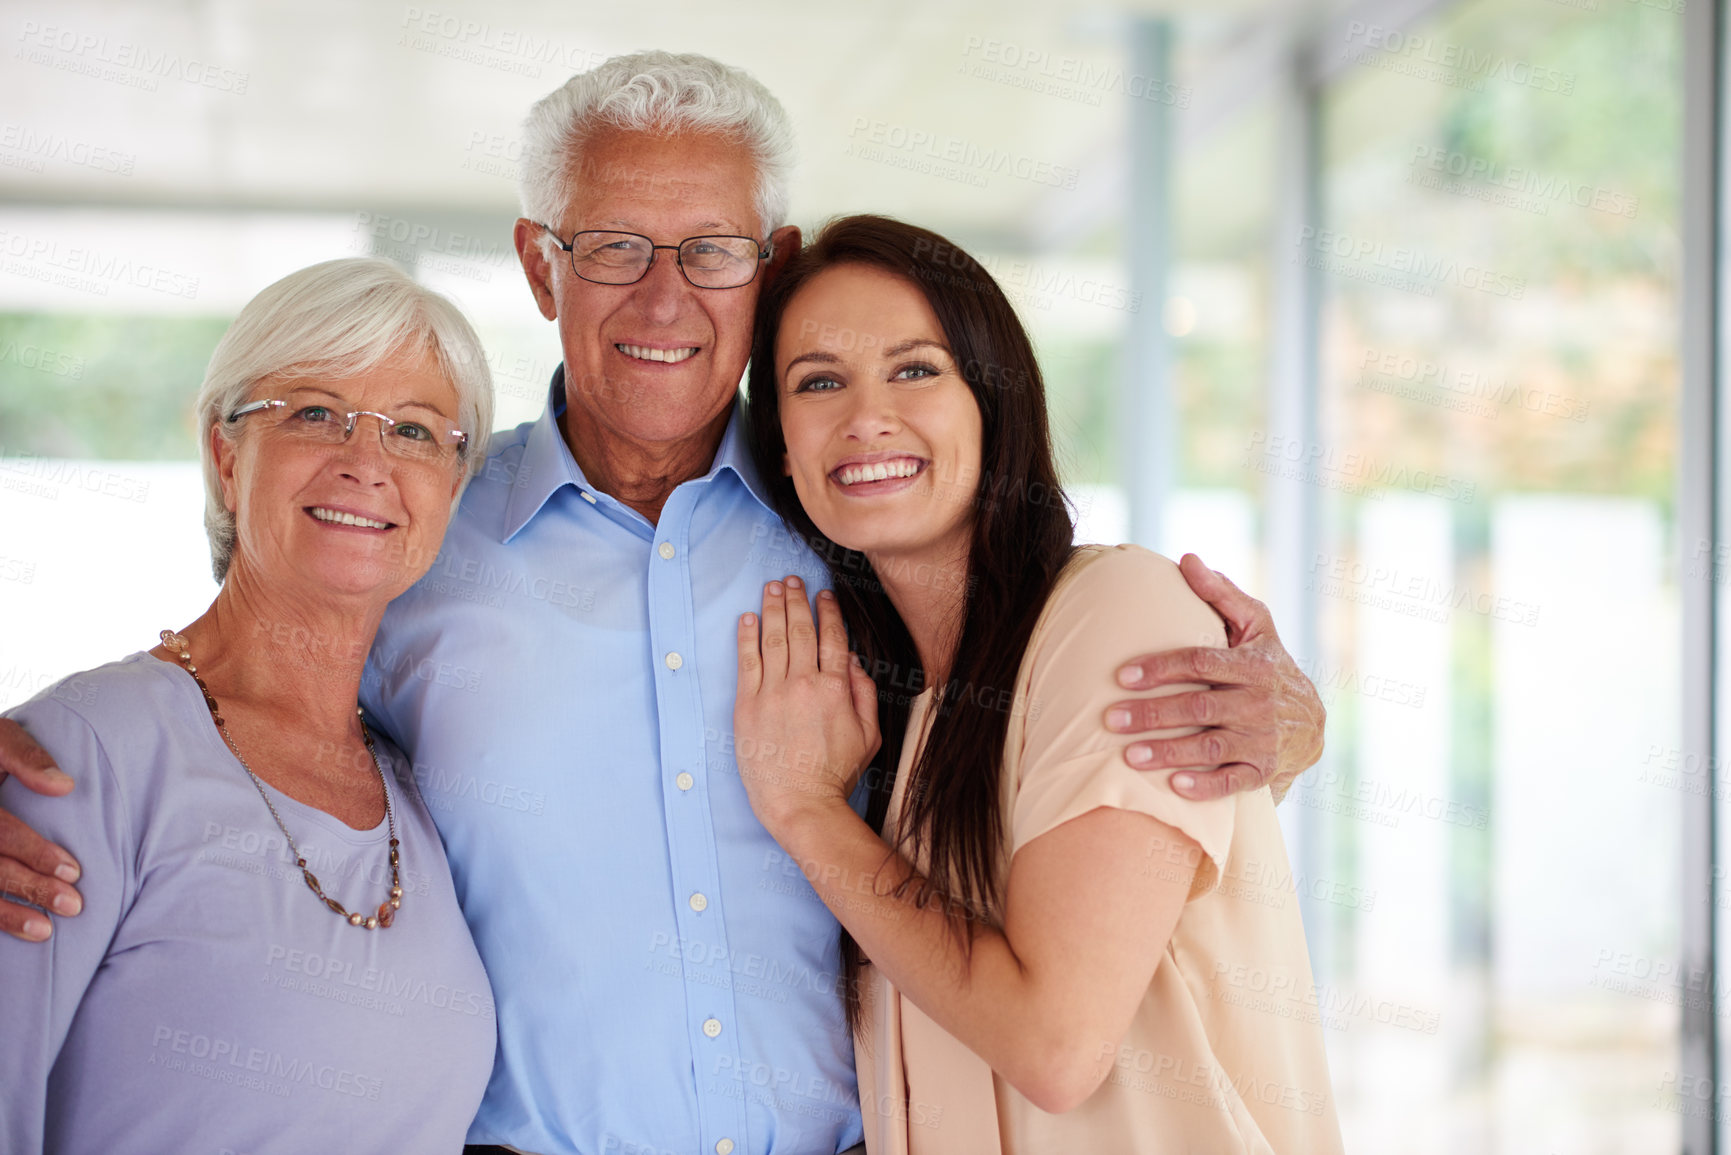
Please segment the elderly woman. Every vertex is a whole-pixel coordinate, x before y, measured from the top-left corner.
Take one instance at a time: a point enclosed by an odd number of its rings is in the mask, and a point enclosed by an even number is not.
[[[350,259],[319,264],[277,281],[246,306],[215,350],[198,402],[210,542],[220,590],[210,609],[151,649],[71,678],[11,712],[62,766],[90,768],[67,799],[43,798],[5,782],[0,799],[77,854],[90,908],[58,927],[47,947],[0,940],[0,967],[9,989],[0,1009],[0,1151],[458,1152],[490,1073],[496,1036],[489,983],[458,906],[439,839],[404,756],[371,730],[356,705],[365,659],[385,606],[429,568],[492,419],[491,386],[474,332],[455,307],[380,260]]]

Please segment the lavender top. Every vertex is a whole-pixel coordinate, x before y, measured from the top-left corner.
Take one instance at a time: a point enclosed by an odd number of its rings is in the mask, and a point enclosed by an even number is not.
[[[11,712],[78,782],[66,799],[40,798],[9,780],[0,785],[0,804],[76,855],[83,867],[84,914],[59,920],[48,945],[0,939],[0,1151],[102,1154],[169,1150],[186,1155],[266,1155],[273,1152],[459,1152],[493,1067],[495,1010],[488,980],[458,907],[441,843],[403,755],[383,739],[377,745],[392,784],[405,894],[393,927],[368,932],[343,922],[309,891],[256,787],[215,730],[196,684],[185,671],[141,653],[63,681]],[[350,910],[373,911],[389,892],[386,824],[364,832],[271,789],[271,798],[326,892]]]

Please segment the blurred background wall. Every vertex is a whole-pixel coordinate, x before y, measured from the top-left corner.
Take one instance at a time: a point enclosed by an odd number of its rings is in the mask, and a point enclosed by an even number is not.
[[[782,98],[800,134],[793,220],[808,227],[842,211],[885,211],[939,230],[984,258],[1019,306],[1042,355],[1082,537],[1196,552],[1264,600],[1330,709],[1327,755],[1281,807],[1295,871],[1243,882],[1304,911],[1318,979],[1314,992],[1268,991],[1253,967],[1242,985],[1274,1015],[1315,1015],[1324,1025],[1349,1150],[1382,1153],[1670,1152],[1715,1109],[1710,1060],[1684,1064],[1684,1010],[1716,985],[1678,961],[1715,909],[1705,882],[1681,878],[1683,834],[1719,777],[1682,739],[1680,584],[1731,558],[1679,545],[1686,7],[1707,0],[1322,0],[800,3],[253,0],[10,2],[0,2],[0,708],[71,672],[153,644],[156,629],[190,621],[211,598],[189,405],[213,345],[243,301],[289,270],[342,254],[384,254],[459,301],[488,342],[503,428],[537,415],[559,347],[525,289],[510,243],[521,120],[532,100],[612,54],[653,47],[704,52],[751,70]]]

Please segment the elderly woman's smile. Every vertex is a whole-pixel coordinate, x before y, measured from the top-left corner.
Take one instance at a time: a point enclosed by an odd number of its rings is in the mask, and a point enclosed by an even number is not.
[[[350,510],[333,509],[322,506],[309,507],[308,512],[317,520],[328,525],[357,528],[365,530],[383,531],[395,528],[394,523],[374,520]]]

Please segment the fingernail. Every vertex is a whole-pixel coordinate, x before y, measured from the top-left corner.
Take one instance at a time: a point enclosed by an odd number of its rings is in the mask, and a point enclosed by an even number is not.
[[[1118,674],[1118,679],[1121,685],[1127,687],[1135,687],[1143,677],[1143,669],[1138,665],[1123,667]]]
[[[789,576],[787,579],[787,585],[792,588],[801,588],[802,582],[798,576]]]
[[[63,862],[54,869],[54,876],[62,881],[72,884],[77,882],[81,875],[80,869],[75,863]]]
[[[36,941],[40,941],[48,938],[51,932],[51,927],[47,920],[39,917],[32,916],[25,919],[22,932],[26,938]]]
[[[75,895],[58,894],[52,899],[51,907],[56,913],[69,916],[77,915],[82,909],[81,900]]]
[[[46,775],[53,784],[70,783],[73,781],[70,775],[56,767],[51,767],[45,771]]]
[[[742,620],[745,625],[749,626],[755,624],[756,620],[755,614],[748,612],[742,615]]]
[[[1126,752],[1126,757],[1130,764],[1137,766],[1147,765],[1152,759],[1152,750],[1147,744],[1136,744],[1129,747]]]
[[[1186,790],[1191,789],[1195,784],[1195,776],[1190,773],[1181,773],[1173,775],[1172,782],[1175,788]]]
[[[1108,712],[1107,723],[1110,728],[1117,730],[1129,729],[1132,720],[1130,712],[1126,709],[1120,708],[1114,708]]]
[[[771,581],[768,586],[768,592],[773,595],[781,595],[783,592],[783,586],[781,582],[777,581]]]
[[[834,593],[830,590],[826,589],[821,591],[818,595],[819,599],[830,600],[834,600]]]

